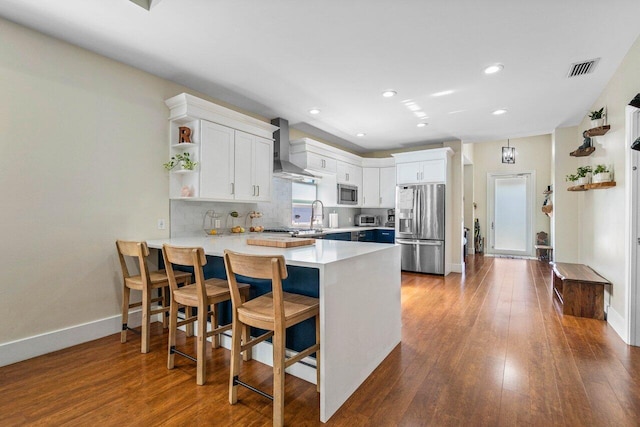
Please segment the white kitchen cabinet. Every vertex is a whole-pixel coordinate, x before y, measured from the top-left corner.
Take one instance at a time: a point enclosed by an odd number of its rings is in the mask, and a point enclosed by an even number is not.
[[[395,207],[395,167],[370,168],[366,167],[363,168],[362,201],[362,207],[391,208]]]
[[[244,202],[269,201],[271,197],[271,187],[273,167],[273,146],[272,133],[279,128],[272,125],[210,102],[183,93],[165,101],[170,110],[170,155],[174,156],[177,152],[188,151],[192,160],[198,163],[196,168],[190,172],[175,170],[170,173],[170,198],[174,199],[235,201]],[[178,140],[178,131],[181,126],[190,127],[193,144],[175,144]]]
[[[272,141],[206,121],[202,121],[202,156],[200,192],[200,198],[243,201],[269,201],[271,196],[272,152]]]
[[[323,156],[309,151],[306,155],[306,169],[314,170],[319,172],[328,173],[336,173],[336,160],[329,157]]]
[[[371,168],[365,167],[363,170],[363,184],[361,193],[362,207],[379,207],[380,203],[380,196],[379,192],[380,188],[380,168]]]
[[[446,161],[443,159],[435,159],[431,160],[426,160],[417,162],[399,163],[396,166],[397,183],[400,184],[423,183],[442,183],[446,181]]]
[[[396,177],[396,167],[380,167],[380,207],[385,208],[395,208]]]
[[[362,186],[362,167],[358,166],[345,162],[341,161],[337,161],[337,172],[336,177],[338,183],[354,185],[358,186],[360,189]]]
[[[234,130],[227,127],[205,121],[201,121],[201,137],[200,192],[198,197],[207,199],[234,200],[235,154],[235,139]]]

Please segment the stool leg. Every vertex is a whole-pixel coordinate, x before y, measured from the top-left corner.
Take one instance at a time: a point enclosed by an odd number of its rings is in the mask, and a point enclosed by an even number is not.
[[[150,303],[151,295],[151,290],[147,289],[142,291],[142,323],[141,327],[142,331],[141,348],[141,353],[149,353],[150,329],[150,319],[151,301]]]
[[[240,363],[241,337],[241,331],[243,328],[243,324],[238,320],[236,315],[234,313],[232,323],[232,334],[230,370],[229,399],[230,404],[237,404],[237,391],[238,385],[234,385],[234,378],[239,375]]]
[[[207,315],[208,311],[206,306],[199,306],[198,309],[197,346],[197,385],[204,385],[206,381],[206,346],[205,348],[206,341]]]
[[[130,289],[125,284],[123,287],[122,316],[122,322],[121,339],[121,343],[125,343],[127,339],[127,331],[126,326],[128,323],[129,308],[130,294]]]
[[[217,329],[219,326],[217,308],[217,304],[212,304],[211,307],[211,321],[212,329]],[[219,334],[214,334],[212,337],[212,349],[215,349],[220,347],[220,334],[218,333]]]
[[[284,330],[275,330],[273,338],[273,373],[274,378],[273,391],[273,427],[279,427],[284,425],[284,386],[285,374],[284,370],[285,366],[285,337]]]
[[[162,307],[163,309],[169,307],[168,302],[168,297],[169,287],[164,287],[158,288],[158,291],[162,299],[161,300]],[[166,329],[168,326],[168,312],[164,311],[161,313],[162,317],[163,329]]]
[[[194,326],[193,322],[192,322],[185,324],[185,328],[186,336],[191,338],[194,334]],[[184,306],[185,320],[190,319],[193,317],[193,313],[192,308],[188,306]]]
[[[251,337],[250,332],[250,326],[243,323],[242,329],[242,333],[241,342],[245,344],[249,341]],[[253,346],[248,348],[243,352],[242,357],[243,361],[248,361],[252,360]],[[246,300],[248,291],[240,292],[241,302],[243,305]]]
[[[169,326],[168,349],[168,354],[167,369],[174,369],[174,363],[175,355],[172,351],[172,348],[174,348],[176,343],[177,323],[178,308],[178,304],[172,297],[170,305],[169,320]]]

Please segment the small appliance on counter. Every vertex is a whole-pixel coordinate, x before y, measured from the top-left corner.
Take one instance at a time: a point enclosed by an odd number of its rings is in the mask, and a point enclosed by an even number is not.
[[[385,224],[386,227],[394,227],[395,229],[395,209],[388,209],[387,212],[387,221]]]
[[[368,214],[358,214],[360,215],[356,215],[356,225],[359,226],[377,226],[379,225],[379,221],[377,216]]]
[[[338,228],[339,226],[338,213],[337,213],[334,211],[333,213],[329,213],[329,228]]]

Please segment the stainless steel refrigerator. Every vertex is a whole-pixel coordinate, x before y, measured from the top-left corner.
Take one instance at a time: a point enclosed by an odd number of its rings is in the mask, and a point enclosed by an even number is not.
[[[416,185],[399,185],[396,189],[396,241],[401,247],[401,269],[407,271],[435,274],[444,274],[445,254],[445,184],[418,184]]]

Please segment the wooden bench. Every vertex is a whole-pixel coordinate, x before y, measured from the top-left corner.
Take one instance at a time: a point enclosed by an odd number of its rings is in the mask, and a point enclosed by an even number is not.
[[[562,305],[563,314],[581,317],[593,318],[603,320],[605,319],[604,306],[604,286],[612,284],[589,267],[583,264],[561,263],[554,263],[552,276],[554,293]]]

